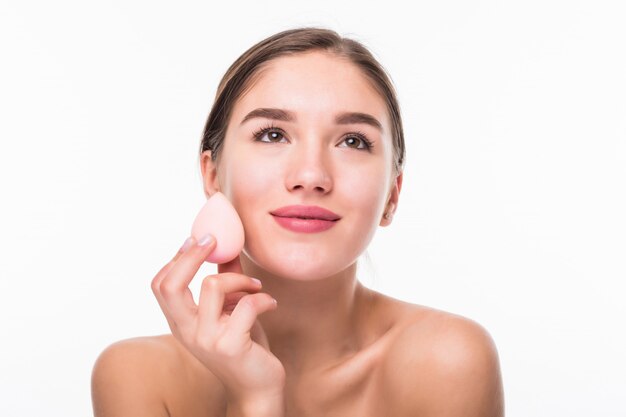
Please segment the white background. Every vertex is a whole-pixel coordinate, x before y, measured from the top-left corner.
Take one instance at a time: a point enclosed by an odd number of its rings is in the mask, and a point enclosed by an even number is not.
[[[626,69],[626,14],[619,1],[424,1],[412,2],[317,1],[305,6],[289,1],[176,3],[157,1],[69,2],[3,2],[0,17],[0,189],[2,200],[0,222],[0,332],[0,416],[90,416],[90,372],[97,355],[110,343],[125,338],[164,333],[169,330],[149,287],[151,278],[187,238],[192,220],[204,201],[197,158],[201,132],[221,75],[244,50],[272,33],[299,26],[323,26],[365,43],[387,68],[398,90],[404,121],[408,155],[399,209],[391,227],[380,229],[368,250],[373,265],[364,260],[360,278],[365,285],[397,298],[453,312],[476,320],[489,330],[499,348],[508,416],[624,416],[626,383],[625,289]],[[206,263],[201,276],[216,271]]]

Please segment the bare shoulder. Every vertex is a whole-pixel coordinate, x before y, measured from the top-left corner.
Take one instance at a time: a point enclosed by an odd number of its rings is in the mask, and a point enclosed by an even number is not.
[[[204,397],[209,399],[214,392],[206,375],[202,375],[192,361],[190,354],[185,354],[172,335],[163,335],[128,339],[114,343],[103,350],[95,362],[92,372],[92,399],[95,417],[134,416],[168,416],[178,414],[172,411],[187,403],[184,395],[196,394],[195,390],[204,388],[208,391]],[[195,414],[190,410],[184,410],[190,415]],[[194,406],[203,406],[196,401]]]
[[[401,407],[395,415],[414,415],[503,417],[504,413],[504,404],[501,375],[497,348],[491,336],[485,328],[471,319],[443,311],[416,305],[410,305],[405,323],[392,344],[383,366],[383,378],[388,391],[385,396]]]
[[[167,375],[176,373],[175,369],[180,363],[180,355],[176,347],[168,336],[141,337],[119,341],[109,346],[100,354],[95,363],[92,372],[92,399],[95,417],[128,415],[143,416],[168,416],[166,403],[169,386]]]
[[[160,375],[163,371],[163,367],[153,365],[157,363],[167,365],[171,363],[174,352],[169,344],[161,337],[141,337],[117,342],[107,347],[98,357],[93,367],[91,384],[94,413],[95,417],[106,416],[116,416],[126,414],[141,415],[168,416],[163,395],[165,391],[164,382]]]

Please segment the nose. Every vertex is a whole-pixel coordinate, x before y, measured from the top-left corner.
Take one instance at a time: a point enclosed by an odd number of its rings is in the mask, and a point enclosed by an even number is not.
[[[332,178],[330,170],[330,162],[322,147],[317,145],[294,147],[294,152],[290,155],[289,172],[286,179],[286,186],[289,191],[293,191],[300,190],[304,193],[312,193],[326,194],[332,190]]]

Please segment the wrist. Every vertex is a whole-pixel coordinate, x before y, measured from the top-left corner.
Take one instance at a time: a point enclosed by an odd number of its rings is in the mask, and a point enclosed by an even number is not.
[[[275,395],[263,398],[259,398],[254,400],[233,400],[227,402],[227,417],[284,417],[284,400],[282,395]]]

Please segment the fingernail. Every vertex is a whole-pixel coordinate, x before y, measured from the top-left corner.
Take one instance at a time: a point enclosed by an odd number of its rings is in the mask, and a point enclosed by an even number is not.
[[[192,237],[188,237],[183,244],[180,249],[181,252],[185,252],[191,246],[193,241]]]
[[[258,285],[262,285],[261,281],[260,280],[255,278],[252,278],[250,279]]]
[[[210,243],[214,241],[214,237],[212,235],[208,234],[202,238],[199,242],[199,246],[206,246],[210,244]]]

